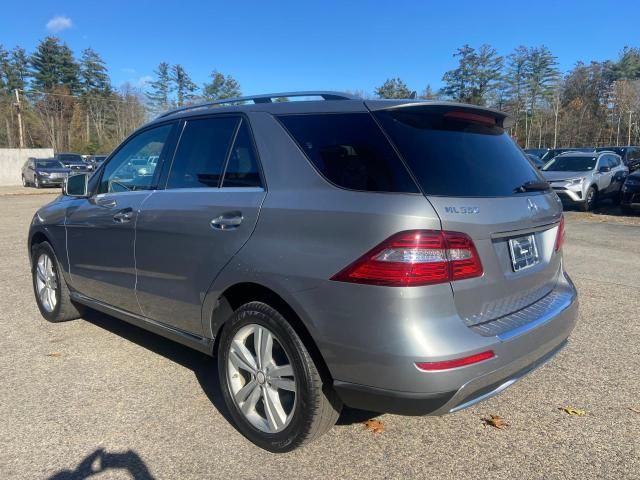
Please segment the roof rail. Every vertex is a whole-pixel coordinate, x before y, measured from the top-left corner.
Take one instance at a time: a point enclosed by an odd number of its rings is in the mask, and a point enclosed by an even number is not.
[[[238,97],[224,99],[196,104],[182,107],[168,111],[158,116],[157,118],[163,118],[174,114],[180,112],[203,109],[208,108],[212,106],[242,104],[249,102],[256,104],[263,103],[272,103],[273,99],[297,97],[304,97],[313,96],[320,97],[324,100],[360,100],[359,97],[340,92],[326,91],[300,91],[296,92],[285,92]]]

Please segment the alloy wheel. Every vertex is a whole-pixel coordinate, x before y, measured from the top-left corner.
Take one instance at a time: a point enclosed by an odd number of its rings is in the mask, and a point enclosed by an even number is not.
[[[48,312],[53,312],[57,304],[57,279],[52,260],[48,254],[44,253],[39,256],[36,267],[36,286],[40,302],[43,308]]]
[[[290,357],[275,335],[266,327],[256,324],[249,324],[238,330],[231,341],[227,364],[227,377],[231,396],[238,409],[252,426],[263,432],[270,433],[280,432],[287,427],[293,417],[296,405],[297,393],[296,379]]]

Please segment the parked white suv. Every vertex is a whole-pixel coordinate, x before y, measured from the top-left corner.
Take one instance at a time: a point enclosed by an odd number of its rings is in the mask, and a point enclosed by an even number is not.
[[[604,198],[612,198],[615,203],[619,203],[621,198],[621,188],[629,172],[619,155],[609,151],[597,152],[582,152],[568,151],[557,156],[542,167],[541,172],[564,203],[578,206],[585,211],[593,209],[597,202]]]

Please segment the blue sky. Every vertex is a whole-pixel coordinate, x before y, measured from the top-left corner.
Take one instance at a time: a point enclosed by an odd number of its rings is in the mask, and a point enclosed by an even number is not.
[[[475,47],[487,42],[505,55],[518,45],[547,45],[558,58],[561,69],[567,70],[577,62],[615,58],[625,45],[640,47],[640,31],[636,22],[640,17],[640,1],[574,1],[486,2],[459,0],[411,2],[400,0],[390,2],[334,1],[190,1],[170,2],[141,0],[94,2],[83,0],[32,1],[26,2],[9,1],[4,5],[0,41],[7,49],[19,44],[31,52],[40,39],[53,31],[78,54],[86,47],[92,47],[106,60],[115,86],[127,81],[143,85],[160,61],[182,64],[198,84],[204,82],[213,68],[232,75],[239,81],[245,94],[280,91],[320,89],[372,91],[388,77],[400,76],[412,89],[420,91],[428,84],[439,89],[443,72],[455,66],[454,50],[466,43]]]

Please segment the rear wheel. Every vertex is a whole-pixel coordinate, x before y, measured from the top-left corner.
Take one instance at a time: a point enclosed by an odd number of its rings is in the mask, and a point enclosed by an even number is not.
[[[32,274],[33,286],[37,304],[42,316],[50,322],[59,322],[79,318],[81,314],[80,307],[71,302],[69,290],[63,277],[56,256],[51,246],[47,241],[34,246],[32,253]]]
[[[317,368],[300,338],[295,331],[279,312],[262,302],[253,302],[244,305],[235,312],[223,329],[218,352],[218,366],[222,392],[227,406],[240,432],[258,446],[273,452],[284,452],[292,450],[320,436],[335,424],[341,409],[341,403],[329,385],[324,385]]]
[[[27,188],[28,184],[23,174],[21,178],[22,182],[22,186]]]
[[[592,185],[588,190],[586,194],[585,201],[581,205],[581,209],[586,212],[591,210],[595,207],[597,200],[597,190]]]

